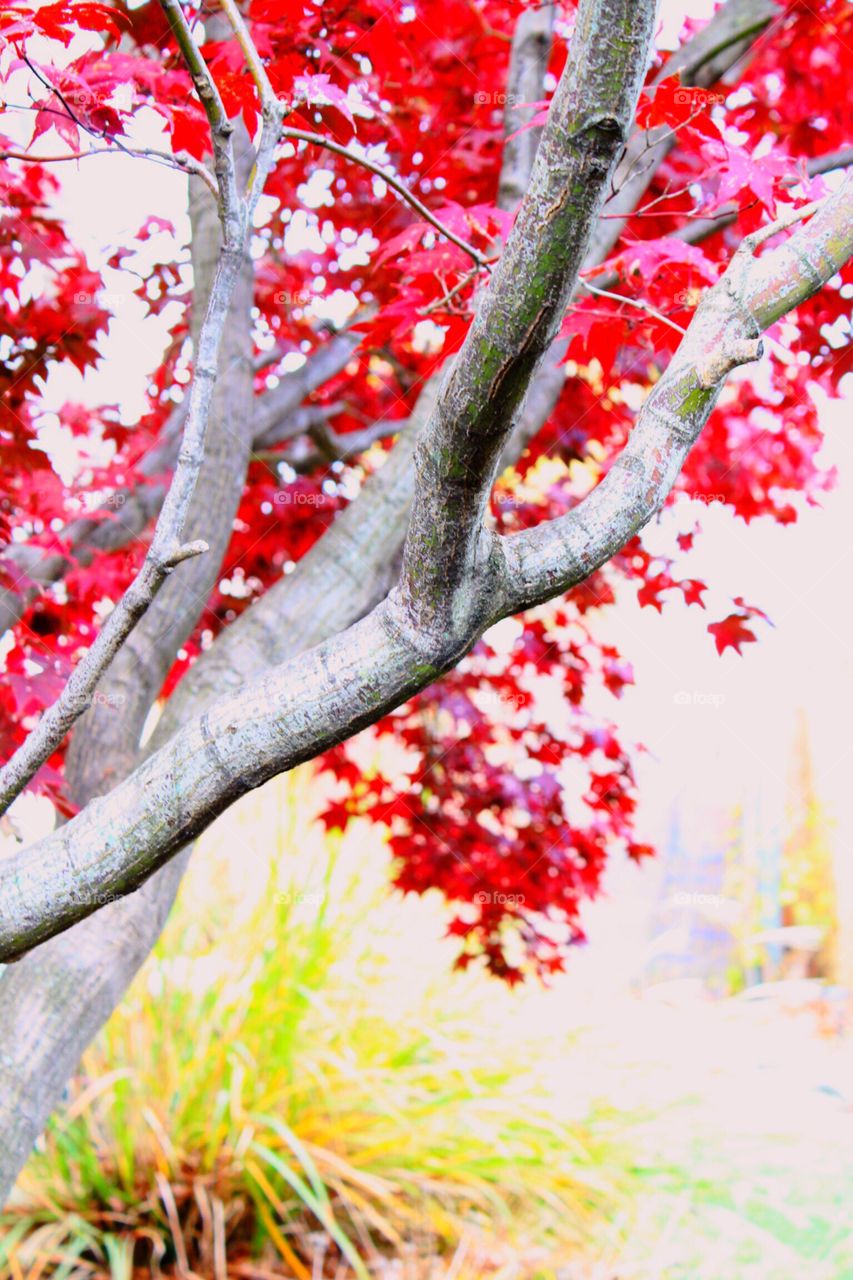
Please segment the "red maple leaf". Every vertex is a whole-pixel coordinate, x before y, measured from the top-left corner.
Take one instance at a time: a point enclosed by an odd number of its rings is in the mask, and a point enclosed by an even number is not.
[[[722,654],[729,646],[741,654],[741,644],[756,642],[757,638],[750,628],[745,625],[747,619],[745,615],[732,613],[720,622],[709,624],[707,629],[714,637],[718,653]]]

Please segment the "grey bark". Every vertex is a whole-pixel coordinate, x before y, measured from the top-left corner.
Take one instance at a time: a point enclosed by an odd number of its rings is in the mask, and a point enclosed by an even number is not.
[[[760,334],[793,308],[815,294],[853,254],[853,176],[848,179],[803,228],[778,247],[755,258],[752,253],[767,237],[768,227],[743,241],[721,280],[704,295],[688,330],[664,374],[645,400],[627,445],[598,486],[571,512],[503,542],[510,611],[528,608],[583,580],[635,536],[660,508],[717,401],[729,372],[739,365],[758,359],[762,353]]]
[[[534,375],[555,338],[587,254],[596,219],[630,129],[647,66],[655,8],[653,0],[580,5],[567,62],[549,109],[528,188],[509,238],[461,348],[448,369],[434,413],[416,449],[416,494],[406,545],[401,586],[401,604],[412,628],[438,647],[443,637],[468,630],[462,623],[478,593],[471,588],[488,566],[482,555],[485,506],[500,457]]]
[[[222,560],[233,532],[233,522],[242,493],[251,449],[251,409],[253,393],[253,354],[251,316],[254,280],[251,262],[247,257],[242,263],[224,330],[221,355],[221,377],[217,379],[201,470],[187,525],[188,536],[206,539],[209,553],[174,572],[111,666],[100,686],[100,697],[81,720],[72,737],[67,756],[67,774],[73,800],[82,807],[128,773],[137,759],[141,734],[146,717],[183,643],[188,639],[218,579]],[[217,206],[202,183],[190,182],[190,200],[194,280],[198,282],[198,300],[203,304],[214,276],[221,246]],[[237,134],[246,150],[246,162],[240,167],[243,182],[249,171],[249,138],[243,129]]]
[[[243,127],[227,124],[216,94],[187,30],[181,35],[190,57],[199,59],[193,71],[197,85],[212,92],[208,108],[220,191],[219,208],[209,200],[203,185],[190,183],[190,210],[194,233],[196,375],[185,419],[175,479],[159,521],[204,530],[211,553],[190,578],[172,581],[158,616],[150,612],[134,636],[136,648],[123,647],[109,673],[108,695],[82,730],[69,763],[69,776],[82,804],[133,766],[145,717],[180,644],[190,632],[214,584],[230,535],[244,480],[251,439],[253,376],[251,311],[253,300],[253,269],[245,247],[253,211],[272,162],[280,111],[275,104],[264,103],[264,125],[256,153]],[[7,1035],[0,1057],[0,1130],[4,1139],[0,1168],[3,1199],[85,1044],[109,1012],[155,940],[165,920],[182,869],[176,863],[133,904],[116,903],[104,930],[90,923],[4,974],[0,987],[0,1015]],[[179,7],[170,15],[180,27],[185,22]],[[232,288],[222,286],[232,272]]]
[[[504,113],[505,143],[497,199],[498,207],[507,210],[515,210],[525,194],[539,142],[539,129],[527,128],[536,113],[532,104],[542,100],[548,63],[551,54],[555,7],[553,3],[546,3],[537,8],[525,10],[520,16],[515,29],[505,94]]]

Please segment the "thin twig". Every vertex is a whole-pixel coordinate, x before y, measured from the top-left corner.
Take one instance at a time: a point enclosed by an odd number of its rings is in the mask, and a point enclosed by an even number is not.
[[[205,541],[198,540],[187,544],[174,544],[163,553],[149,551],[138,575],[107,619],[92,645],[75,668],[57,700],[45,710],[36,726],[0,772],[0,813],[4,812],[41,766],[59,746],[75,722],[91,704],[98,682],[139,620],[147,610],[168,575],[178,563],[208,551]]]
[[[80,118],[73,109],[61,90],[42,74],[27,56],[22,54],[22,60],[43,87],[56,97],[62,107],[62,111],[36,103],[24,107],[9,103],[4,104],[14,109],[44,112],[57,115],[66,120],[70,119],[75,125],[87,135],[108,143],[126,155],[133,156],[159,157],[170,161],[174,160],[171,154],[150,149],[136,149],[129,147],[116,136],[108,133],[106,129],[99,130]],[[190,163],[178,165],[188,172],[196,172],[200,176],[210,176],[204,168],[185,153],[181,153]],[[22,152],[6,152],[5,157],[38,162],[42,159]],[[57,160],[68,158],[82,158],[82,152],[79,156],[56,157]],[[219,196],[215,183],[212,187],[213,194]],[[93,150],[90,154],[98,154],[98,150]]]
[[[218,197],[218,189],[214,175],[204,164],[196,160],[185,152],[171,153],[150,148],[130,148],[123,146],[118,149],[111,146],[91,148],[83,152],[49,155],[37,155],[22,151],[10,150],[0,151],[0,160],[14,160],[32,163],[47,164],[86,159],[91,156],[124,154],[140,159],[149,159],[156,162],[162,162],[173,168],[200,178],[207,186],[214,196]]]
[[[439,298],[420,310],[419,314],[426,317],[442,309],[462,292],[476,278],[479,270],[475,268],[467,272],[452,288],[448,290]]]
[[[581,279],[580,284],[592,294],[626,304],[644,312],[683,335],[687,333],[685,329],[664,315],[649,304],[639,299],[634,299],[621,294],[593,286],[586,279]]]
[[[254,204],[262,191],[280,134],[281,124],[286,112],[285,104],[276,96],[262,61],[247,26],[234,0],[220,0],[222,10],[233,30],[257,89],[261,106],[263,126],[255,162],[247,180],[247,198],[250,204]]]
[[[60,89],[44,76],[25,54],[22,54],[22,61],[41,84],[58,99],[64,109],[64,113],[81,129],[85,132],[102,138],[102,133],[94,130],[77,116]]]
[[[793,210],[787,211],[769,224],[758,229],[745,237],[741,247],[746,250],[752,252],[768,240],[799,222],[811,216],[825,204],[828,196]]]
[[[177,43],[209,122],[214,158],[214,167],[218,188],[224,244],[236,243],[241,235],[241,204],[238,192],[232,140],[233,126],[226,113],[219,91],[194,38],[179,0],[160,0],[161,6]]]
[[[477,250],[443,224],[400,180],[369,159],[322,135],[284,126],[279,134],[284,140],[300,141],[321,147],[367,169],[379,177],[407,203],[413,208],[442,235],[466,253],[483,269],[491,270],[491,263]]]
[[[247,66],[258,90],[261,105],[275,100],[276,96],[263,63],[241,13],[233,0],[220,0],[220,6],[234,32],[238,43],[245,58]]]

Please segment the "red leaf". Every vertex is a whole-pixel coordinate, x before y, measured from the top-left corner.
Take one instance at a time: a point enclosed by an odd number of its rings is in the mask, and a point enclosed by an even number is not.
[[[729,646],[741,654],[741,644],[756,642],[757,638],[751,630],[745,624],[746,618],[741,614],[730,614],[721,622],[709,624],[707,629],[714,637],[718,653],[722,654]]]

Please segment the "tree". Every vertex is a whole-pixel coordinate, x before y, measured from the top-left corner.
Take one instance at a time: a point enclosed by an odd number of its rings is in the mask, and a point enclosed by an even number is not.
[[[812,384],[835,393],[850,351],[846,292],[852,247],[849,125],[825,103],[825,82],[853,42],[853,16],[841,2],[812,6],[729,0],[706,26],[689,23],[674,56],[655,50],[653,0],[584,0],[561,11],[504,0],[442,5],[440,34],[428,5],[325,5],[223,0],[209,13],[168,0],[115,10],[92,0],[61,0],[34,10],[16,4],[1,16],[11,114],[32,121],[26,143],[4,138],[3,286],[7,325],[1,425],[9,461],[2,610],[8,628],[0,793],[6,806],[27,785],[46,792],[70,820],[3,863],[0,898],[0,1023],[0,1187],[5,1195],[79,1057],[157,938],[196,834],[240,795],[296,763],[316,758],[342,782],[330,827],[363,812],[390,827],[400,889],[440,888],[452,903],[462,965],[478,958],[506,981],[559,968],[614,847],[638,860],[652,852],[635,837],[631,749],[583,706],[594,683],[618,695],[631,679],[630,664],[594,636],[594,613],[635,582],[642,603],[660,609],[667,592],[702,607],[703,582],[677,577],[677,557],[696,533],[682,533],[671,558],[652,557],[639,535],[666,503],[688,494],[787,522],[825,486]],[[100,273],[85,261],[54,210],[57,164],[106,151],[188,173],[193,290],[187,299],[177,250],[161,259],[148,242],[169,229],[152,209],[133,245],[118,246],[109,269],[144,272],[136,291],[153,313],[181,303],[142,421],[126,424],[114,408],[64,407],[60,425],[83,447],[86,463],[69,486],[40,442],[40,388],[61,360],[90,368],[109,318]],[[413,766],[399,778],[361,773],[343,744],[370,725],[408,748]],[[736,596],[729,616],[708,626],[721,651],[753,639],[760,610]],[[558,732],[536,708],[530,682],[542,675],[559,680],[571,715]],[[571,758],[586,774],[570,813],[560,801],[560,767]],[[521,614],[512,644],[499,643],[490,627]],[[140,746],[148,712],[159,699],[163,710],[151,742]],[[163,124],[157,148],[142,125],[154,113]]]

